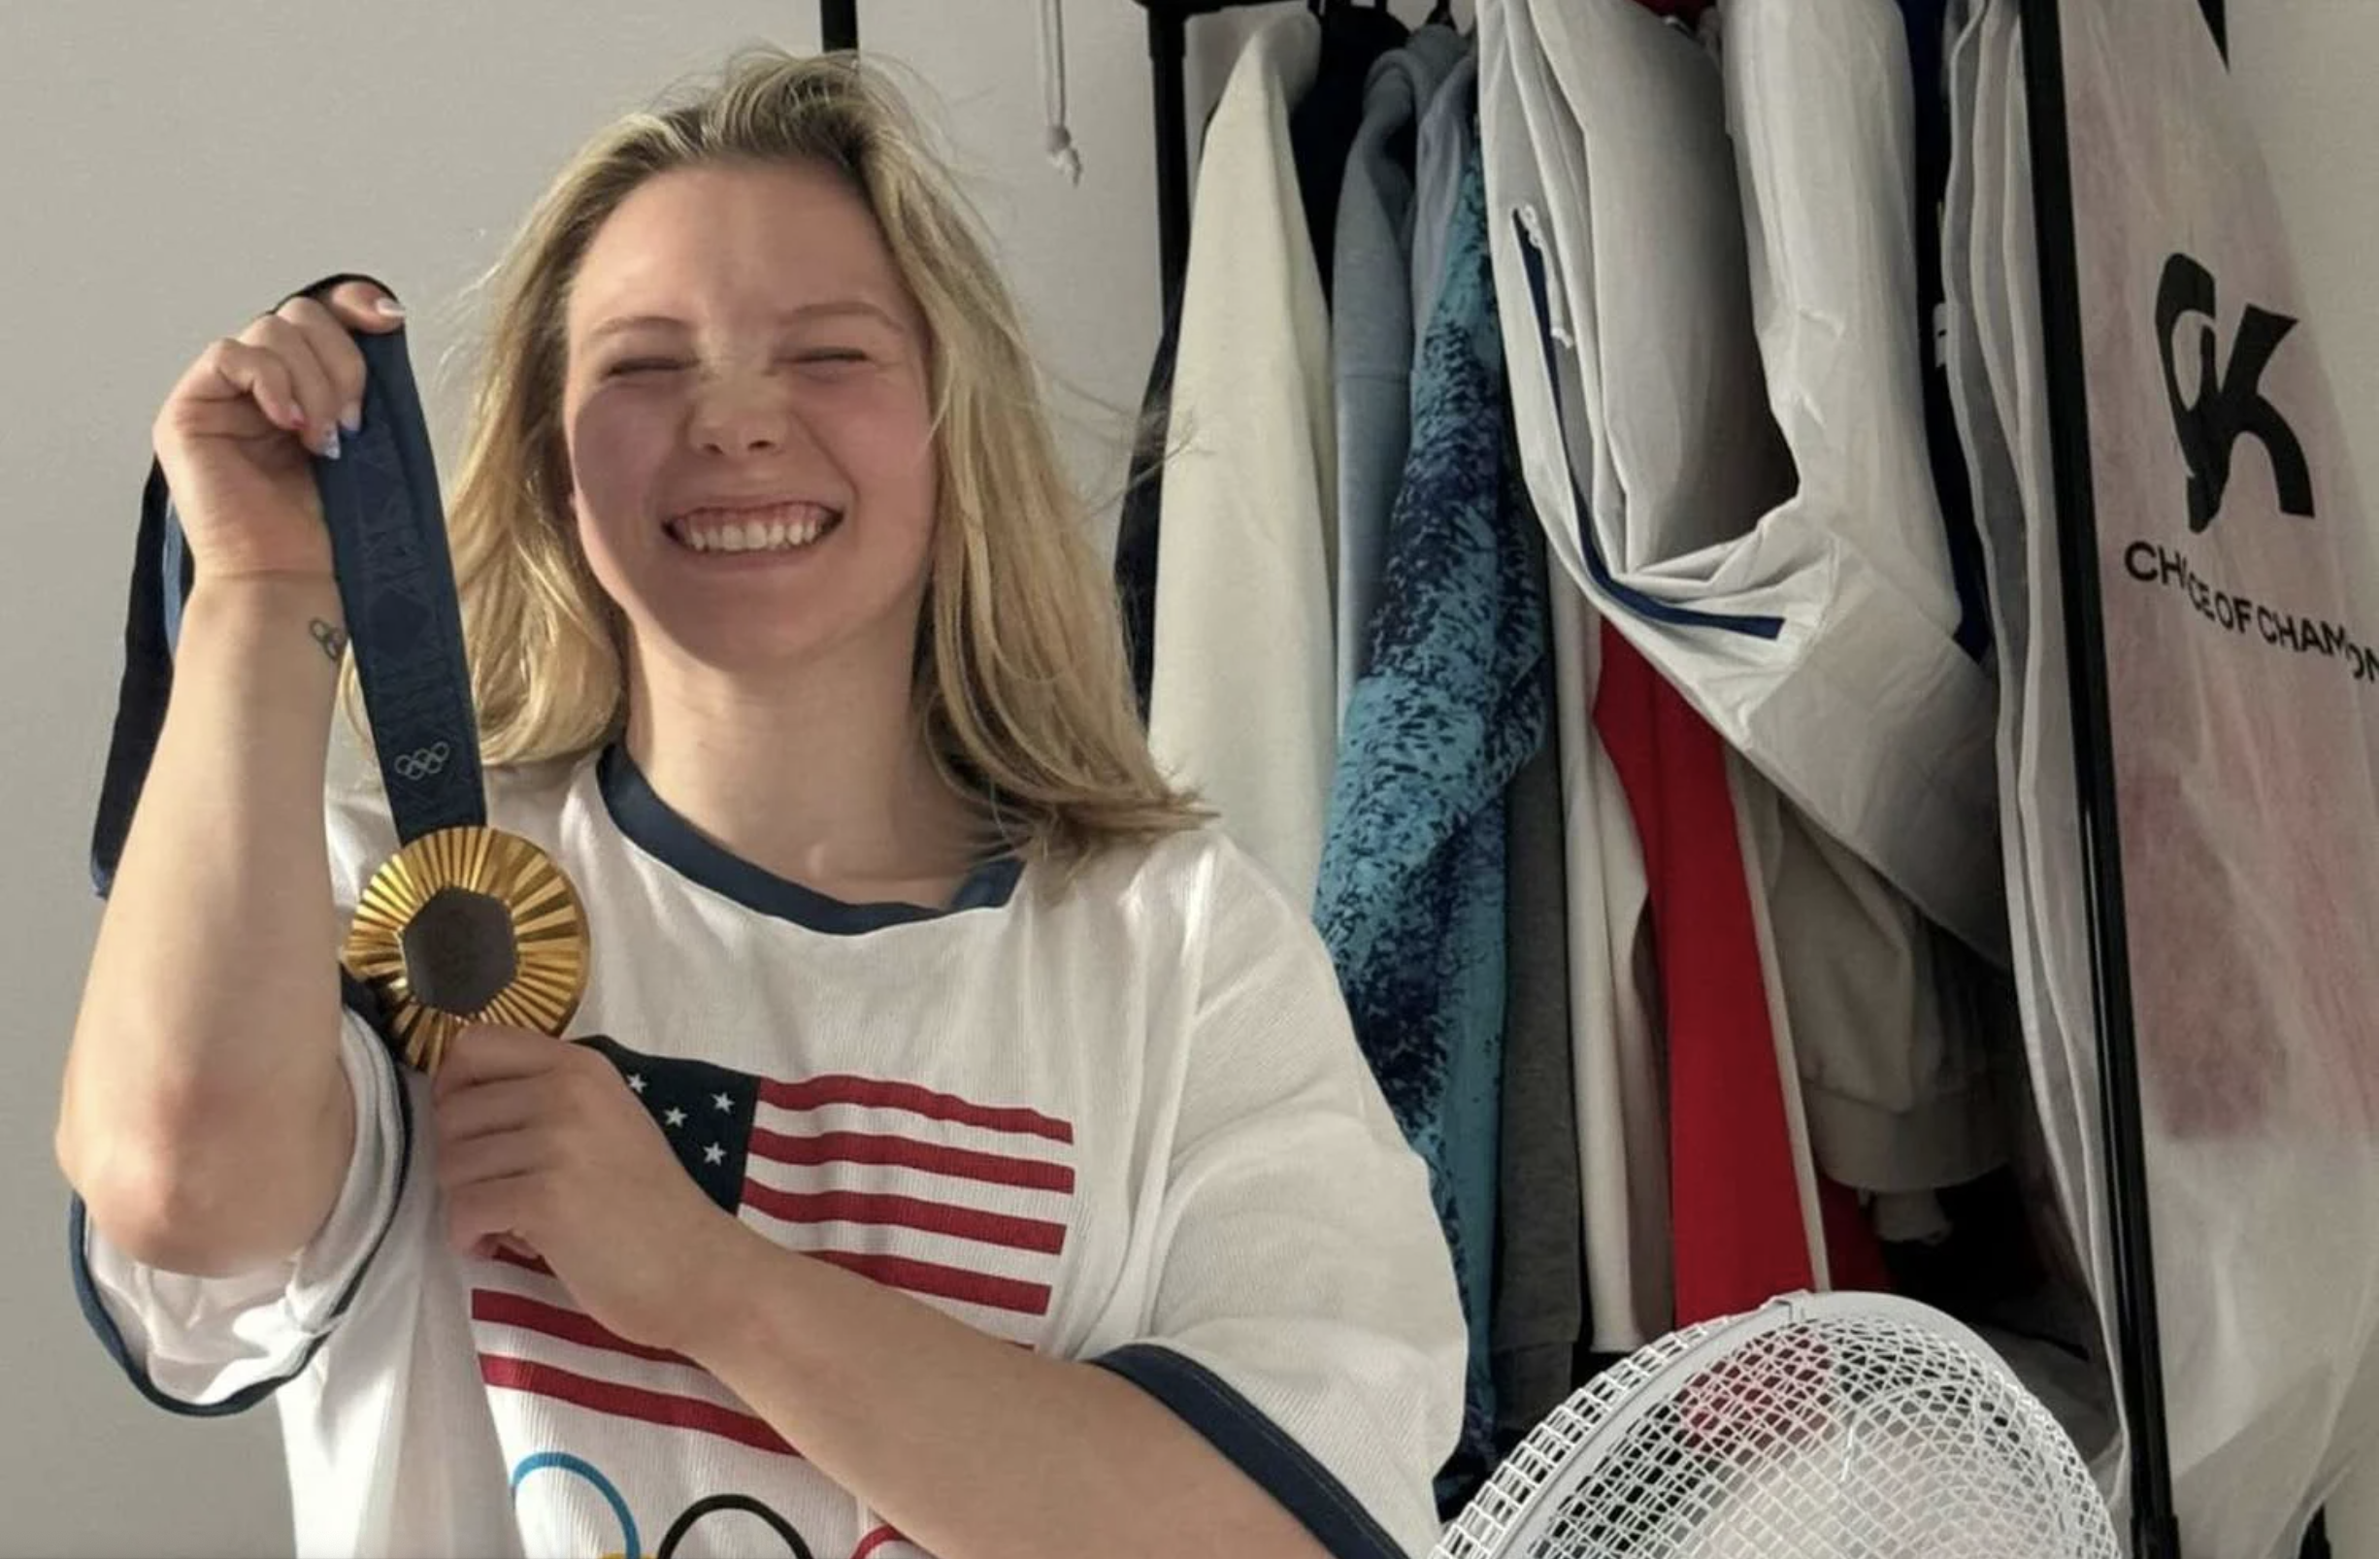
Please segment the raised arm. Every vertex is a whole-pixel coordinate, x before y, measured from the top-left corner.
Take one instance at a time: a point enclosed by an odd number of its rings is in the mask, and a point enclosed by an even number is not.
[[[339,1061],[338,935],[323,825],[325,759],[345,630],[311,464],[359,397],[364,368],[347,327],[394,329],[369,283],[347,282],[323,302],[302,296],[207,349],[174,388],[152,431],[194,560],[194,584],[182,615],[169,708],[103,917],[67,1064],[55,1146],[61,1167],[100,1231],[134,1259],[170,1270],[215,1277],[283,1257],[303,1244],[330,1210],[354,1141],[353,1106]]]

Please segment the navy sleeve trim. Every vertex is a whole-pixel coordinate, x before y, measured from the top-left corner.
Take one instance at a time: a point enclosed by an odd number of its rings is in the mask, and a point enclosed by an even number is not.
[[[1159,1401],[1291,1511],[1335,1559],[1406,1559],[1405,1552],[1332,1473],[1238,1392],[1203,1365],[1161,1345],[1136,1343],[1088,1361],[1129,1380]]]
[[[170,1396],[158,1388],[143,1361],[135,1358],[115,1319],[105,1308],[88,1263],[88,1211],[82,1197],[74,1195],[69,1210],[69,1262],[75,1293],[87,1324],[139,1393],[154,1406],[183,1416],[209,1418],[240,1414],[263,1401],[287,1381],[304,1373],[329,1334],[328,1328],[314,1340],[287,1374],[257,1382],[218,1402],[200,1405]],[[411,1099],[393,1055],[383,1050],[382,1056],[393,1072],[400,1124],[400,1156],[396,1193],[387,1217],[375,1235],[369,1251],[335,1305],[330,1321],[334,1325],[345,1316],[385,1243],[410,1178],[413,1132]],[[380,1028],[371,1009],[358,1012]]]
[[[87,1253],[87,1212],[80,1194],[71,1197],[69,1215],[69,1260],[76,1295],[85,1319],[105,1348],[142,1396],[153,1405],[178,1414],[195,1417],[224,1416],[247,1410],[282,1383],[280,1379],[264,1381],[215,1404],[197,1404],[171,1397],[157,1388],[143,1363],[133,1357],[121,1332],[101,1300],[90,1272]]]

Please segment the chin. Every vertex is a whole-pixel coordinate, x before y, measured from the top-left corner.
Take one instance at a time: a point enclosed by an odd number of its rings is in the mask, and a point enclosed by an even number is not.
[[[715,571],[705,569],[692,580],[668,571],[617,582],[644,588],[611,589],[612,580],[601,580],[629,620],[632,641],[655,652],[648,659],[708,675],[748,680],[772,680],[828,666],[861,667],[881,660],[906,676],[912,661],[925,583],[922,576],[906,588],[851,578],[851,570],[817,574],[806,568],[760,565]]]
[[[841,613],[828,619],[813,613],[774,614],[762,607],[722,611],[715,602],[691,609],[633,617],[636,637],[643,644],[665,647],[665,658],[690,670],[749,680],[770,680],[827,667],[855,667],[879,660],[898,664],[905,675],[912,658],[917,612],[858,615]]]

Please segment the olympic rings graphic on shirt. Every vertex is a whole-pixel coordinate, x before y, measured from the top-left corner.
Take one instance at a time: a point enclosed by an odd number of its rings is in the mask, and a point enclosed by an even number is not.
[[[512,1495],[516,1502],[521,1483],[532,1473],[549,1468],[577,1475],[590,1483],[610,1506],[621,1526],[624,1542],[621,1552],[629,1559],[643,1559],[640,1538],[632,1513],[616,1487],[593,1465],[578,1457],[561,1452],[540,1452],[524,1458],[513,1471],[511,1481]]]
[[[753,1496],[737,1493],[719,1493],[700,1499],[674,1520],[653,1559],[671,1559],[695,1525],[709,1515],[724,1510],[755,1515],[784,1541],[793,1559],[815,1559],[814,1551],[792,1522]],[[622,1494],[599,1469],[584,1459],[567,1452],[547,1451],[525,1456],[512,1471],[510,1489],[516,1503],[521,1485],[531,1474],[549,1469],[574,1475],[587,1481],[607,1503],[620,1525],[623,1542],[621,1559],[644,1559],[638,1528]]]
[[[391,762],[391,767],[398,776],[409,780],[417,781],[441,773],[452,754],[447,743],[441,741],[399,756]]]
[[[733,1510],[757,1516],[774,1530],[788,1545],[794,1559],[815,1559],[813,1551],[791,1522],[760,1501],[747,1495],[725,1493],[709,1496],[698,1501],[679,1515],[663,1540],[654,1559],[673,1559],[678,1547],[696,1523],[706,1516],[719,1510]]]
[[[691,1529],[706,1516],[724,1510],[755,1515],[787,1543],[792,1559],[815,1559],[814,1551],[792,1522],[756,1498],[739,1493],[722,1493],[702,1498],[679,1514],[667,1533],[653,1559],[671,1559]],[[531,1474],[547,1469],[574,1475],[587,1481],[606,1502],[619,1523],[623,1540],[621,1559],[644,1559],[638,1527],[622,1494],[601,1471],[584,1459],[567,1452],[549,1451],[531,1454],[519,1461],[511,1477],[511,1491],[516,1503],[522,1483]]]

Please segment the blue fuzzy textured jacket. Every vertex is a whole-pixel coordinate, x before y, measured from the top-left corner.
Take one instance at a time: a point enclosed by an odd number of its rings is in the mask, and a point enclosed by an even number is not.
[[[1315,921],[1332,951],[1360,1042],[1406,1136],[1430,1165],[1437,1204],[1454,1257],[1472,1343],[1464,1440],[1450,1477],[1493,1464],[1488,1339],[1498,1172],[1497,1116],[1505,995],[1505,791],[1517,770],[1544,742],[1549,719],[1542,666],[1548,651],[1544,578],[1511,438],[1502,345],[1486,238],[1483,174],[1475,145],[1466,162],[1447,243],[1443,286],[1424,340],[1412,388],[1410,448],[1389,526],[1381,596],[1371,624],[1367,668],[1352,689],[1340,737],[1315,907]]]

